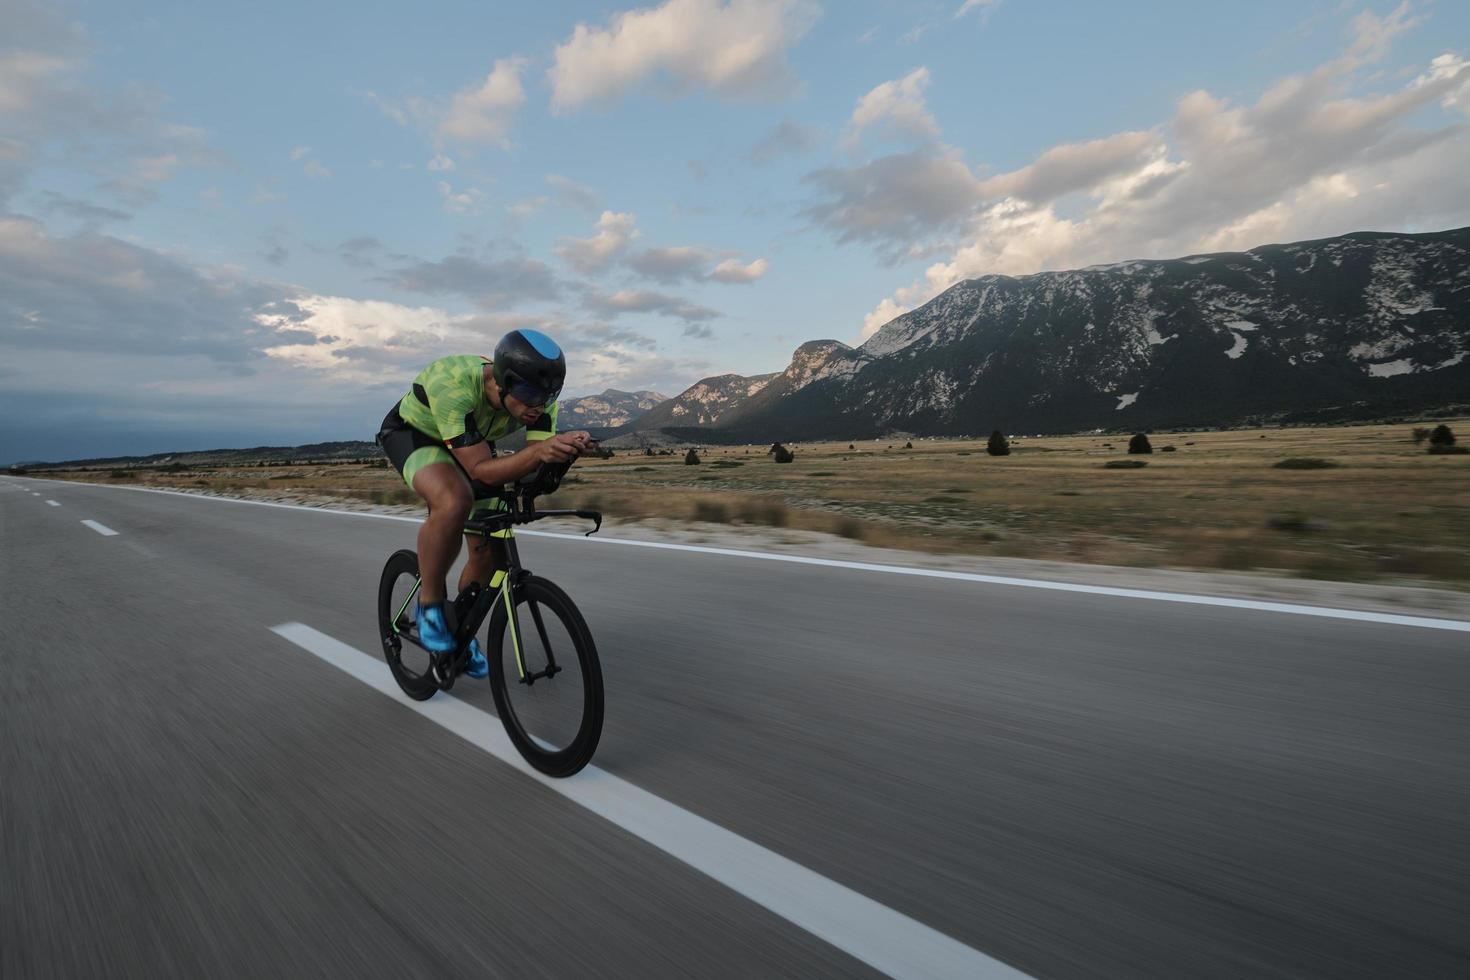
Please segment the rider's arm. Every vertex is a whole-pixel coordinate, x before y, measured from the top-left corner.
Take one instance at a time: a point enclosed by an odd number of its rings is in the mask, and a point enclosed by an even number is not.
[[[523,449],[511,455],[496,457],[492,455],[488,444],[482,441],[468,446],[449,446],[450,450],[472,478],[493,486],[503,485],[531,472],[542,462],[563,462],[578,454],[579,446],[571,433],[527,443]]]

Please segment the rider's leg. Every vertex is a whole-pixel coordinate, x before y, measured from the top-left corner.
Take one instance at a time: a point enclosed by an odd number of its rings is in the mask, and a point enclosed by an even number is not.
[[[483,586],[488,586],[495,570],[492,551],[485,540],[478,536],[465,535],[465,542],[468,549],[468,558],[459,578],[459,588],[461,592],[473,582],[477,582]]]
[[[418,555],[422,582],[419,602],[426,605],[445,601],[445,578],[459,552],[461,531],[473,503],[469,484],[460,470],[451,461],[423,466],[413,476],[413,488],[429,505],[429,514],[418,532]]]

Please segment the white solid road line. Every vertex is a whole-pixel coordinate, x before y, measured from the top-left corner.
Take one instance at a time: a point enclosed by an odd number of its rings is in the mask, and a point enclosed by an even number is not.
[[[517,530],[517,535],[537,536],[605,545],[615,545],[697,553],[872,572],[1124,598],[1201,605],[1420,628],[1470,632],[1470,621],[1374,612],[1194,594],[1122,588],[993,575],[771,553],[753,552],[704,546],[597,537],[543,531]],[[419,517],[352,511],[222,497],[151,488],[79,483],[74,485],[173,495],[188,498],[418,524],[423,522]]]
[[[113,530],[93,520],[81,520],[80,522],[105,536],[115,536],[120,533]]]
[[[496,717],[443,693],[428,702],[414,702],[399,691],[384,662],[301,623],[287,623],[273,627],[272,631],[569,799],[680,860],[869,966],[895,978],[1024,978],[1028,975],[609,773],[592,766],[567,779],[553,779],[536,772],[519,756]]]
[[[46,502],[49,506],[57,507],[61,506],[59,502],[51,499],[47,499]]]

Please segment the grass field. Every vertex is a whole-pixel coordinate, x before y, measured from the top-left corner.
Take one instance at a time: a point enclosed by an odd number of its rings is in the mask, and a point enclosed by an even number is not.
[[[798,444],[791,464],[775,464],[765,446],[708,448],[700,465],[685,465],[683,454],[581,461],[548,506],[591,505],[604,511],[612,524],[655,518],[819,530],[881,546],[1120,565],[1267,571],[1313,578],[1433,581],[1470,589],[1470,455],[1429,455],[1406,424],[1152,434],[1153,454],[1129,457],[1126,437],[1074,436],[1020,439],[1008,457],[989,457],[982,441],[865,442]],[[412,504],[417,500],[391,469],[358,464],[173,471],[116,470],[51,474],[69,478],[282,496]],[[1321,468],[1279,469],[1282,459],[1322,459]],[[1470,420],[1449,420],[1463,443],[1470,443]],[[1107,468],[1107,461],[1147,460],[1142,469]]]

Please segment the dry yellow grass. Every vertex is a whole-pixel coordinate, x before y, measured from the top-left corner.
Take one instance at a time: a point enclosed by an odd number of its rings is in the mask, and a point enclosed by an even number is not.
[[[1075,436],[1020,439],[1009,457],[988,457],[983,442],[921,441],[904,450],[903,441],[797,444],[792,464],[775,464],[764,446],[708,447],[699,466],[684,465],[683,454],[649,457],[624,453],[610,460],[584,460],[548,506],[595,505],[616,522],[653,517],[811,529],[842,534],[874,545],[1126,565],[1271,571],[1317,578],[1429,580],[1470,587],[1470,456],[1432,456],[1412,441],[1410,424],[1153,434],[1153,455],[1128,457],[1126,437]],[[120,478],[128,482],[254,492],[290,490],[302,496],[334,496],[375,503],[413,503],[394,471],[377,466],[308,466],[159,473]],[[1337,465],[1324,469],[1278,469],[1273,464],[1292,457],[1315,457]],[[1146,458],[1143,469],[1107,469],[1106,461]],[[1470,420],[1449,421],[1470,442]],[[73,478],[98,479],[99,473],[73,473]]]

